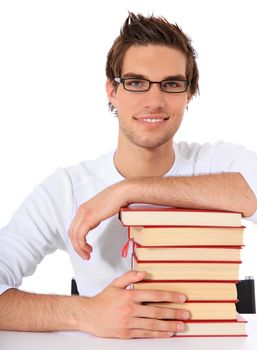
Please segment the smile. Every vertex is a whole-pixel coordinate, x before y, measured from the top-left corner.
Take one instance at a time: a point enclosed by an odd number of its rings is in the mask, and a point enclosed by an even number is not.
[[[146,118],[148,119],[142,119],[142,121],[147,122],[154,123],[161,122],[165,119],[150,119]]]
[[[168,117],[164,118],[164,117],[160,118],[137,118],[136,117],[137,121],[141,122],[150,123],[154,124],[152,123],[160,123],[164,122],[164,121],[169,119]]]

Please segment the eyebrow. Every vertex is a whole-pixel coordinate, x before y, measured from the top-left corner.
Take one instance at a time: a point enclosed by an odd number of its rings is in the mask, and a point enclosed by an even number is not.
[[[141,74],[133,73],[134,72],[129,72],[122,75],[122,78],[130,78],[143,79],[150,80],[147,77]],[[171,75],[166,77],[161,81],[166,80],[187,80],[184,75],[180,74],[175,74],[177,75]]]

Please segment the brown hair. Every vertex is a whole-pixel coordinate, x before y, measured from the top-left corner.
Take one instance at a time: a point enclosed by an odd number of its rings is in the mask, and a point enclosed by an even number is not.
[[[163,17],[154,17],[153,15],[146,17],[140,14],[135,14],[130,12],[125,22],[120,31],[120,35],[116,39],[107,55],[106,70],[106,76],[115,84],[113,80],[116,77],[120,77],[121,73],[124,55],[128,49],[133,45],[143,45],[154,44],[172,47],[177,49],[184,53],[186,57],[186,79],[191,81],[190,92],[193,96],[200,92],[198,84],[199,76],[196,60],[197,55],[195,50],[191,44],[191,39],[181,30],[177,24],[171,24]],[[109,101],[109,107],[112,112],[114,108],[113,106]]]

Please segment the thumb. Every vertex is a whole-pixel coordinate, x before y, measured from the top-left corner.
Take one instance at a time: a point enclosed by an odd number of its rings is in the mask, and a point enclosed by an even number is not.
[[[127,272],[121,276],[115,279],[110,285],[111,286],[121,288],[127,288],[131,283],[135,283],[142,280],[146,276],[146,272],[142,271],[136,271],[132,270]]]

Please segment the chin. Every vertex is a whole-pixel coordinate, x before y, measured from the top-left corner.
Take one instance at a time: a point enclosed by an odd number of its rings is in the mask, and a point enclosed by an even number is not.
[[[173,138],[169,135],[164,138],[159,138],[154,140],[151,138],[138,138],[130,139],[131,142],[135,145],[139,147],[150,149],[158,148],[159,147],[164,145],[165,144],[169,143],[172,139]]]

